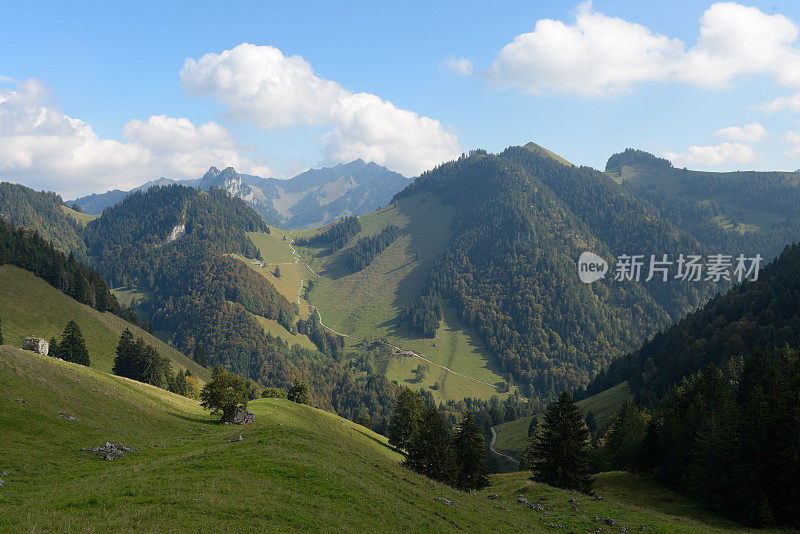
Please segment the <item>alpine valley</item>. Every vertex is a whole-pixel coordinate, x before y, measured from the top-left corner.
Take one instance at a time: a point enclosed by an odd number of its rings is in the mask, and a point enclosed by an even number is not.
[[[365,531],[566,531],[731,532],[753,527],[798,528],[800,493],[800,288],[800,172],[704,172],[682,169],[646,152],[631,149],[612,155],[603,171],[575,164],[532,142],[494,154],[477,149],[411,179],[364,160],[308,171],[285,181],[212,168],[197,180],[158,179],[126,192],[116,190],[64,202],[57,194],[0,182],[0,479],[0,531],[188,530]],[[764,258],[757,280],[614,279],[620,256],[726,255]],[[562,456],[584,458],[574,481],[542,463],[560,428],[569,438]],[[577,261],[588,250],[608,262],[610,274],[592,284],[580,282]],[[51,357],[20,349],[30,336],[49,341]],[[245,412],[248,406],[256,422],[240,426],[216,424]],[[85,449],[107,441],[99,453],[118,457],[114,463],[96,461]]]

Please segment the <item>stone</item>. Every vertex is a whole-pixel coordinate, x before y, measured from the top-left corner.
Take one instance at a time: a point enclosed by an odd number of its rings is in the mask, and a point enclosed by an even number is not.
[[[236,425],[246,424],[254,422],[255,418],[255,414],[248,410],[241,408],[234,414],[226,418],[223,418],[223,424],[238,424]]]
[[[27,338],[22,341],[22,349],[25,350],[35,352],[42,355],[48,355],[49,351],[49,344],[46,340],[39,338],[35,336],[32,336]]]
[[[16,398],[15,401],[22,404],[27,404],[27,401],[21,398]]]
[[[0,487],[1,487],[5,484],[3,480],[0,480]]]
[[[442,497],[438,497],[438,501],[448,506],[453,506],[453,502],[450,500]]]
[[[138,449],[134,447],[129,447],[119,443],[112,443],[108,441],[99,446],[91,448],[83,448],[80,450],[90,452],[100,457],[105,460],[113,460],[121,457],[127,452],[138,452]]]
[[[577,502],[576,499],[572,498],[571,498],[567,501],[570,503],[575,503]]]
[[[62,412],[60,413],[59,413],[57,417],[60,418],[65,419],[69,421],[78,421],[78,418],[75,417],[69,414]]]
[[[488,496],[488,499],[492,499],[492,500],[501,498],[499,494],[492,494]]]
[[[243,441],[243,437],[242,435],[238,435],[238,436],[230,440],[230,442],[239,442]]]
[[[617,522],[611,518],[605,518],[603,522],[607,525],[612,526],[616,526],[617,524]]]
[[[527,498],[523,497],[519,497],[517,501],[522,504],[528,504],[528,502]]]

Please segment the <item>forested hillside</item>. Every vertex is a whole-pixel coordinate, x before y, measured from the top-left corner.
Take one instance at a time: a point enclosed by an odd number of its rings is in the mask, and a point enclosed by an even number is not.
[[[101,312],[109,311],[137,325],[137,316],[129,309],[120,305],[99,273],[78,262],[73,254],[66,255],[55,248],[37,232],[23,228],[17,228],[0,218],[0,265],[11,264],[31,272],[51,285],[79,302],[90,306]]]
[[[576,260],[583,250],[591,250],[609,259],[623,253],[671,253],[703,251],[700,244],[648,211],[646,204],[625,197],[621,187],[598,171],[563,164],[540,150],[512,147],[498,156],[479,151],[427,172],[395,198],[403,198],[421,191],[433,191],[444,203],[456,206],[455,236],[431,267],[422,297],[451,298],[465,321],[478,332],[504,370],[528,387],[528,394],[547,398],[564,388],[580,386],[613,361],[675,318],[698,305],[711,289],[668,283],[613,282],[610,277],[592,285],[582,284],[577,277]],[[418,301],[416,315],[425,315],[424,300]]]
[[[53,244],[55,248],[67,254],[74,253],[79,261],[87,261],[86,249],[82,236],[82,227],[76,220],[66,214],[63,208],[64,204],[60,196],[53,192],[36,191],[22,185],[5,182],[0,182],[0,218],[17,227],[23,227],[37,231],[43,238]]]
[[[786,245],[800,238],[800,173],[747,171],[722,173],[696,171],[675,168],[667,161],[638,150],[628,149],[622,153],[611,156],[606,166],[606,174],[620,182],[626,192],[649,203],[652,210],[716,252],[731,253],[762,254],[767,260],[777,256]]]
[[[791,245],[780,256],[761,271],[757,281],[742,283],[723,295],[715,297],[702,308],[688,316],[643,344],[641,348],[614,362],[589,385],[587,394],[594,394],[627,380],[640,405],[654,406],[671,387],[677,384],[684,378],[704,369],[711,363],[722,368],[733,358],[750,353],[756,349],[766,350],[780,348],[786,345],[794,349],[800,348],[800,245]]]

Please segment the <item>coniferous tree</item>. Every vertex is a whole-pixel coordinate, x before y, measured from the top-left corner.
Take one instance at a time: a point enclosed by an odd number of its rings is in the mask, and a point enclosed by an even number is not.
[[[135,359],[135,344],[132,332],[126,328],[122,333],[116,349],[116,354],[112,370],[115,375],[123,376],[133,378],[136,374],[135,370],[137,366]]]
[[[310,404],[310,397],[308,387],[305,382],[298,379],[296,379],[293,385],[289,390],[287,396],[288,400],[301,404]]]
[[[408,450],[409,443],[419,422],[424,405],[420,395],[405,387],[402,392],[398,395],[393,416],[390,423],[389,436],[389,443],[392,445],[401,449]]]
[[[480,489],[489,485],[488,474],[486,463],[486,449],[484,437],[480,429],[474,422],[471,411],[467,411],[453,440],[457,472],[454,484],[460,489],[467,491]]]
[[[406,466],[432,479],[449,484],[454,482],[456,471],[455,457],[448,431],[448,426],[436,407],[432,407],[425,408],[408,445],[408,455],[404,462]]]
[[[535,416],[533,416],[530,421],[528,429],[527,436],[530,438],[536,431],[538,427],[538,418]]]
[[[202,344],[199,343],[195,345],[193,357],[196,363],[197,363],[203,367],[207,367],[208,361],[207,354],[205,348]]]
[[[550,405],[544,415],[542,425],[533,443],[533,479],[558,487],[588,492],[593,481],[589,474],[589,457],[591,449],[590,434],[580,410],[569,392],[564,390],[557,400]]]
[[[59,351],[58,356],[64,360],[88,366],[90,362],[88,352],[80,328],[74,321],[70,321],[66,326],[63,332],[61,342],[59,345]]]

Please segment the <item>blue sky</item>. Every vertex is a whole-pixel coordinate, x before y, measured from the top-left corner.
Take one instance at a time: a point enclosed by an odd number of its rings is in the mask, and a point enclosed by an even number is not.
[[[5,6],[0,40],[0,142],[0,178],[73,195],[135,185],[158,176],[191,177],[210,165],[234,164],[242,170],[286,178],[305,168],[363,157],[411,175],[465,150],[481,147],[493,151],[532,140],[577,163],[602,168],[609,155],[630,146],[669,156],[678,165],[715,170],[758,169],[795,169],[800,167],[800,95],[800,55],[800,3],[788,1],[725,3],[678,1],[670,3],[597,0],[593,2],[407,3],[403,5],[241,2],[237,4],[160,2],[122,6],[109,3],[16,3]]]

